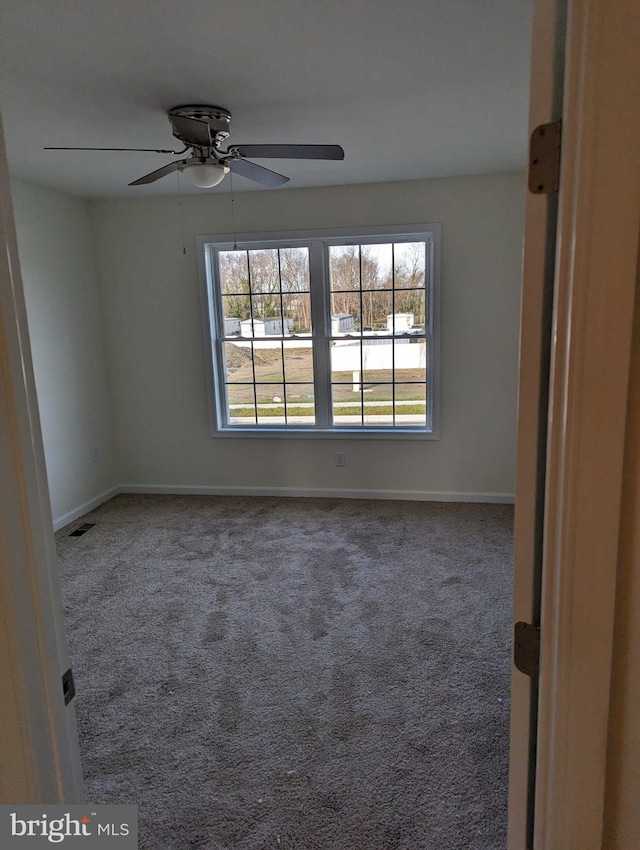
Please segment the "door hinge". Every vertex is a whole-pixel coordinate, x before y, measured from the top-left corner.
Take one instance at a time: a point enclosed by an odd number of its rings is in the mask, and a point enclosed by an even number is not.
[[[514,629],[514,663],[518,670],[533,678],[537,678],[539,671],[540,639],[540,627],[524,622],[516,622]]]
[[[561,146],[562,129],[561,120],[554,122],[540,125],[533,130],[530,139],[528,184],[530,192],[536,194],[549,194],[558,192],[560,180]]]
[[[69,704],[76,694],[74,679],[72,669],[70,668],[62,675],[62,682],[65,706]]]

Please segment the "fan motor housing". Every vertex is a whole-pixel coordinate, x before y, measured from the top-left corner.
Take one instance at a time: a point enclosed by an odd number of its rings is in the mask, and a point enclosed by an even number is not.
[[[188,145],[201,147],[203,140],[202,136],[192,136],[184,130],[184,126],[179,122],[172,121],[174,117],[181,118],[196,119],[207,123],[211,131],[211,136],[218,145],[227,138],[230,132],[231,114],[226,108],[210,105],[189,105],[171,108],[168,113],[168,117],[171,124],[174,136]]]

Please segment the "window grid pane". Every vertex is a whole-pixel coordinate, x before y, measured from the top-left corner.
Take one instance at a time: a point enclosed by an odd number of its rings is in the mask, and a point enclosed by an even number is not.
[[[248,271],[247,266],[248,256],[247,251],[223,251],[218,254],[218,262],[221,293],[224,295],[246,295],[248,292]]]
[[[284,347],[284,356],[285,378],[285,383],[313,383],[314,379],[313,358],[313,352],[310,340],[288,341]]]
[[[315,392],[313,384],[301,383],[289,383],[285,385],[287,401],[287,409],[289,420],[292,424],[303,425],[315,425],[316,420],[315,411]]]
[[[228,417],[229,421],[238,425],[257,424],[257,411],[255,403],[255,386],[252,382],[251,384],[227,384],[226,389],[229,408]]]

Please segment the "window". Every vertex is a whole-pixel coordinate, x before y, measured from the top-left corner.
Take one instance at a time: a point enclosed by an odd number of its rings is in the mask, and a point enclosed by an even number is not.
[[[436,436],[437,412],[437,269],[438,227],[434,225],[372,232],[344,231],[337,237],[327,233],[242,236],[237,244],[201,237],[207,291],[207,337],[210,354],[212,414],[215,434],[271,434]]]

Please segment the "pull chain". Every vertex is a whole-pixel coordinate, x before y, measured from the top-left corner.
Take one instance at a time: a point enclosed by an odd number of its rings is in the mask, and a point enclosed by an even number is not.
[[[182,200],[181,190],[180,169],[177,170],[178,182],[178,187],[179,201],[180,211],[181,227],[182,243],[183,255],[186,255],[186,250],[184,234],[184,214]]]
[[[231,202],[232,225],[233,233],[233,250],[236,251],[238,250],[236,239],[235,209],[234,203],[233,184],[233,172],[230,172],[230,180]]]

